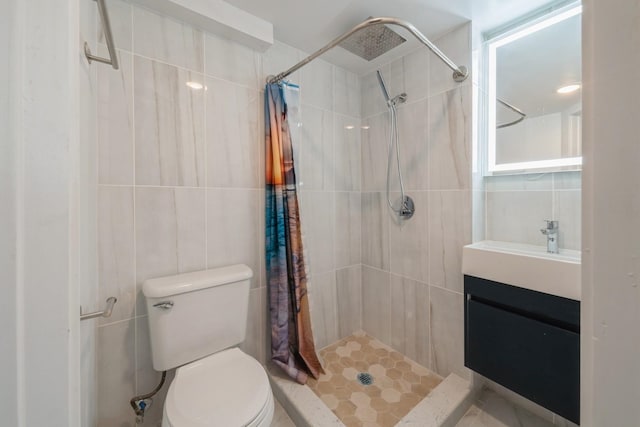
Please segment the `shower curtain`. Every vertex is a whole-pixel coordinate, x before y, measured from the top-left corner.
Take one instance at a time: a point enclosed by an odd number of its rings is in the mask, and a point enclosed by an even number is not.
[[[269,295],[271,330],[271,357],[274,363],[281,367],[292,378],[302,384],[306,383],[309,374],[316,378],[324,372],[316,354],[311,327],[307,290],[307,282],[303,252],[291,137],[287,116],[287,107],[283,84],[267,84],[265,90],[265,123],[266,145],[265,157],[266,187],[266,222],[266,267]]]

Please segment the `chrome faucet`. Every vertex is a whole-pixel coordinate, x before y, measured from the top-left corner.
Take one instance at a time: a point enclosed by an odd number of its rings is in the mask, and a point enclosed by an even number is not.
[[[546,220],[546,228],[541,229],[542,234],[547,235],[547,253],[559,253],[558,238],[559,222],[552,220]]]

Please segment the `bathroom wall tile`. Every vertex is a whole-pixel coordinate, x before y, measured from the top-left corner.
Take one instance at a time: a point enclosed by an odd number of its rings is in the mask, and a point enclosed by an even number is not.
[[[429,89],[430,51],[422,46],[416,50],[403,57],[403,85],[402,92],[406,93],[408,98],[408,102],[412,102],[429,96]]]
[[[261,188],[258,192],[258,211],[256,215],[258,219],[258,234],[259,236],[258,249],[260,265],[260,286],[263,287],[267,284],[265,251],[266,245],[265,241],[266,237],[265,223],[266,221],[265,215],[266,211],[265,189]]]
[[[118,56],[120,63],[120,69],[116,71],[108,67],[97,67],[98,95],[98,160],[99,184],[111,184],[132,185],[134,181],[133,152],[133,97],[132,54],[118,50]],[[106,53],[106,48],[100,47],[98,51],[102,54]]]
[[[205,40],[205,74],[242,85],[258,90],[264,86],[262,66],[262,56],[257,52],[245,46],[229,40],[209,34],[207,34]]]
[[[362,273],[363,327],[364,331],[386,344],[391,346],[391,335],[390,318],[391,314],[390,297],[390,276],[388,272],[363,266]]]
[[[471,24],[467,23],[448,33],[434,41],[438,48],[458,66],[463,65],[471,72]],[[429,90],[430,94],[435,94],[450,90],[464,84],[471,85],[471,77],[467,78],[463,83],[458,83],[453,80],[451,69],[440,59],[434,54],[430,52]]]
[[[153,390],[158,383],[161,377],[160,373],[153,369],[152,360],[152,355],[150,337],[150,331],[148,321],[148,316],[143,316],[135,319],[135,327],[136,339],[135,343],[136,355],[135,359],[136,367],[136,381],[137,383],[136,392],[145,393],[148,391]]]
[[[476,242],[486,240],[486,219],[487,215],[486,206],[486,193],[483,191],[478,191],[474,190],[472,193],[472,242]]]
[[[385,193],[373,192],[371,193],[362,193],[362,226],[361,230],[362,248],[361,255],[363,264],[378,268],[385,270],[389,270],[389,213]]]
[[[303,235],[303,244],[305,252],[305,258],[309,270],[312,275],[316,275],[329,272],[335,270],[335,239],[334,241],[335,207],[334,194],[330,192],[321,192],[313,191],[311,192],[298,193],[301,213],[301,220]]]
[[[399,220],[396,215],[388,215],[389,220],[389,247],[390,269],[391,273],[411,278],[427,284],[429,266],[428,257],[429,241],[428,218],[428,192],[411,192],[407,194],[413,199],[415,206],[415,214],[408,220]],[[400,199],[400,193],[391,193],[390,197],[393,202]]]
[[[129,399],[135,395],[135,353],[134,346],[135,334],[134,319],[97,328],[97,386],[97,409],[98,427],[110,427],[115,425],[133,427],[135,423],[135,416],[129,405]]]
[[[389,64],[388,73],[381,70],[382,74],[388,94],[392,98],[401,93],[405,92],[404,88],[405,84],[404,74],[405,70],[404,65],[404,56],[395,60]]]
[[[428,185],[429,155],[428,132],[428,101],[424,99],[413,103],[403,105],[398,111],[399,146],[402,172],[406,190],[428,190]],[[392,168],[390,187],[392,191],[399,191],[399,183],[397,175],[397,167]],[[392,164],[396,165],[395,156]],[[380,169],[377,174],[382,175]]]
[[[462,249],[464,245],[471,243],[471,195],[469,191],[438,191],[429,193],[429,284],[463,293],[462,256]]]
[[[582,171],[570,171],[568,172],[559,172],[553,173],[553,186],[554,190],[580,190],[582,187]]]
[[[553,187],[553,174],[549,173],[541,173],[539,174],[526,174],[489,176],[485,177],[486,191],[538,191],[542,190],[551,191]]]
[[[303,103],[327,110],[333,109],[333,74],[334,66],[328,62],[320,59],[317,59],[310,63],[301,70],[302,75],[301,94]]]
[[[433,190],[454,189],[471,189],[471,112],[470,87],[466,86],[429,98],[429,124],[430,128],[429,143],[429,188]]]
[[[339,67],[334,67],[334,95],[333,110],[334,112],[357,118],[361,117],[361,98],[360,78],[356,74]]]
[[[554,192],[554,210],[553,219],[559,220],[559,247],[562,249],[568,249],[581,250],[581,190],[562,190]]]
[[[243,351],[253,357],[261,363],[265,364],[265,346],[264,342],[265,338],[265,322],[266,296],[266,292],[265,288],[257,288],[250,291],[247,325],[245,340],[240,346]]]
[[[204,76],[136,56],[134,77],[135,89],[135,141],[136,185],[204,186],[204,91],[191,89],[184,83],[192,81],[204,84]]]
[[[335,195],[335,264],[336,268],[340,268],[361,263],[361,198],[360,193],[352,192],[337,192]]]
[[[135,313],[136,288],[134,240],[134,196],[132,187],[111,187],[99,186],[98,191],[98,250],[99,304],[102,305],[107,298],[112,296],[117,298],[117,303],[114,307],[111,317],[107,319],[100,319],[100,324],[111,323],[134,317]]]
[[[300,157],[300,167],[296,170],[298,174],[298,182],[302,190],[331,190],[335,188],[334,178],[335,168],[333,130],[333,113],[328,111],[305,105],[302,110],[301,144]]]
[[[165,16],[161,16],[145,9],[133,7],[133,49],[134,53],[174,65],[199,72],[204,72],[204,41],[202,32]]]
[[[260,132],[261,126],[259,122],[264,117],[261,113],[262,99],[260,92],[217,79],[207,78],[206,83],[206,127],[207,181],[209,187],[259,188],[260,154],[264,149],[264,137]]]
[[[464,366],[464,341],[463,310],[463,294],[458,293],[431,286],[430,293],[431,363],[431,369],[444,377],[451,373],[455,373],[463,378],[469,378],[468,370]]]
[[[429,50],[422,46],[412,52],[394,61],[390,65],[389,72],[382,74],[391,98],[401,93],[406,93],[408,102],[414,102],[426,98],[429,94]]]
[[[540,233],[540,229],[544,227],[544,220],[552,218],[552,191],[522,191],[508,192],[487,192],[487,239],[492,240],[525,243],[537,245],[546,245],[545,237]]]
[[[337,307],[338,329],[338,338],[340,339],[353,334],[354,332],[362,329],[362,267],[359,265],[336,270]]]
[[[309,301],[313,332],[316,348],[320,349],[338,340],[337,308],[336,277],[334,272],[326,272],[328,273],[314,274],[309,277],[309,282],[308,286],[309,294]]]
[[[207,268],[214,268],[232,264],[243,263],[250,267],[254,273],[254,277],[251,281],[251,287],[258,287],[260,283],[260,257],[262,252],[259,217],[259,191],[248,189],[208,189],[207,194]]]
[[[429,366],[429,288],[427,284],[391,274],[390,278],[391,308],[391,346],[406,356],[424,366]]]
[[[138,289],[136,315],[146,315],[146,308],[141,289],[142,284],[146,279],[200,270],[205,268],[205,190],[174,188],[137,188],[135,217],[136,225],[136,270]]]
[[[116,48],[121,50],[132,51],[132,5],[122,0],[112,0],[107,3],[110,24]],[[106,44],[101,21],[98,14],[98,43]]]
[[[360,183],[361,179],[361,133],[369,131],[366,129],[361,129],[361,123],[359,119],[343,116],[338,114],[334,114],[334,128],[335,186],[336,191],[359,191],[361,187]]]
[[[362,159],[361,157],[362,179],[362,191],[386,191],[386,175],[388,159],[389,125],[389,117],[388,112],[362,120],[362,125],[367,129],[362,129],[361,135]]]
[[[387,111],[386,101],[379,85],[376,71],[364,75],[361,79],[361,108],[362,118],[367,118]],[[386,65],[379,68],[385,79],[390,76],[390,65]],[[389,90],[392,88],[388,87],[386,88]]]
[[[262,55],[263,61],[263,82],[270,75],[274,76],[288,69],[303,59],[304,55],[301,51],[290,46],[277,41],[275,41],[273,45]],[[296,84],[300,84],[300,71],[296,71],[285,79]]]
[[[157,427],[161,426],[164,414],[164,405],[169,388],[167,384],[171,383],[175,377],[175,369],[167,371],[165,384],[158,393],[154,396],[153,400],[154,404],[146,411],[143,422],[135,427]],[[138,394],[147,393],[154,388],[137,391]],[[160,374],[156,373],[157,376],[156,383],[153,387],[157,386],[160,380]]]
[[[135,345],[136,353],[135,361],[136,367],[136,395],[148,393],[154,389],[158,385],[161,380],[161,372],[157,371],[153,368],[150,341],[150,334],[147,315],[135,319],[136,337],[136,341]],[[153,403],[145,413],[144,421],[142,427],[148,426],[155,427],[161,424],[163,416],[163,408],[168,390],[169,386],[174,379],[175,369],[167,371],[166,381],[165,384],[153,399]],[[126,396],[127,400],[134,396]]]

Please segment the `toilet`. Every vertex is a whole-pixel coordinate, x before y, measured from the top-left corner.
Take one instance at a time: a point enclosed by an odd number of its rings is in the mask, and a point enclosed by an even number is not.
[[[162,427],[268,427],[271,423],[274,411],[274,399],[266,372],[258,361],[241,351],[237,346],[244,341],[247,321],[250,283],[253,273],[248,266],[240,264],[220,268],[146,280],[143,287],[148,313],[153,367],[157,372],[177,368],[174,379],[170,384],[164,406]]]

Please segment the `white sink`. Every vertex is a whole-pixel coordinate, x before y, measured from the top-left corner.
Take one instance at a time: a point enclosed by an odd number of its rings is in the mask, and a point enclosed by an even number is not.
[[[463,255],[462,270],[463,274],[507,284],[576,300],[581,300],[581,251],[569,250],[560,250],[559,254],[546,253],[546,247],[508,242],[490,241],[482,241],[463,247]]]

